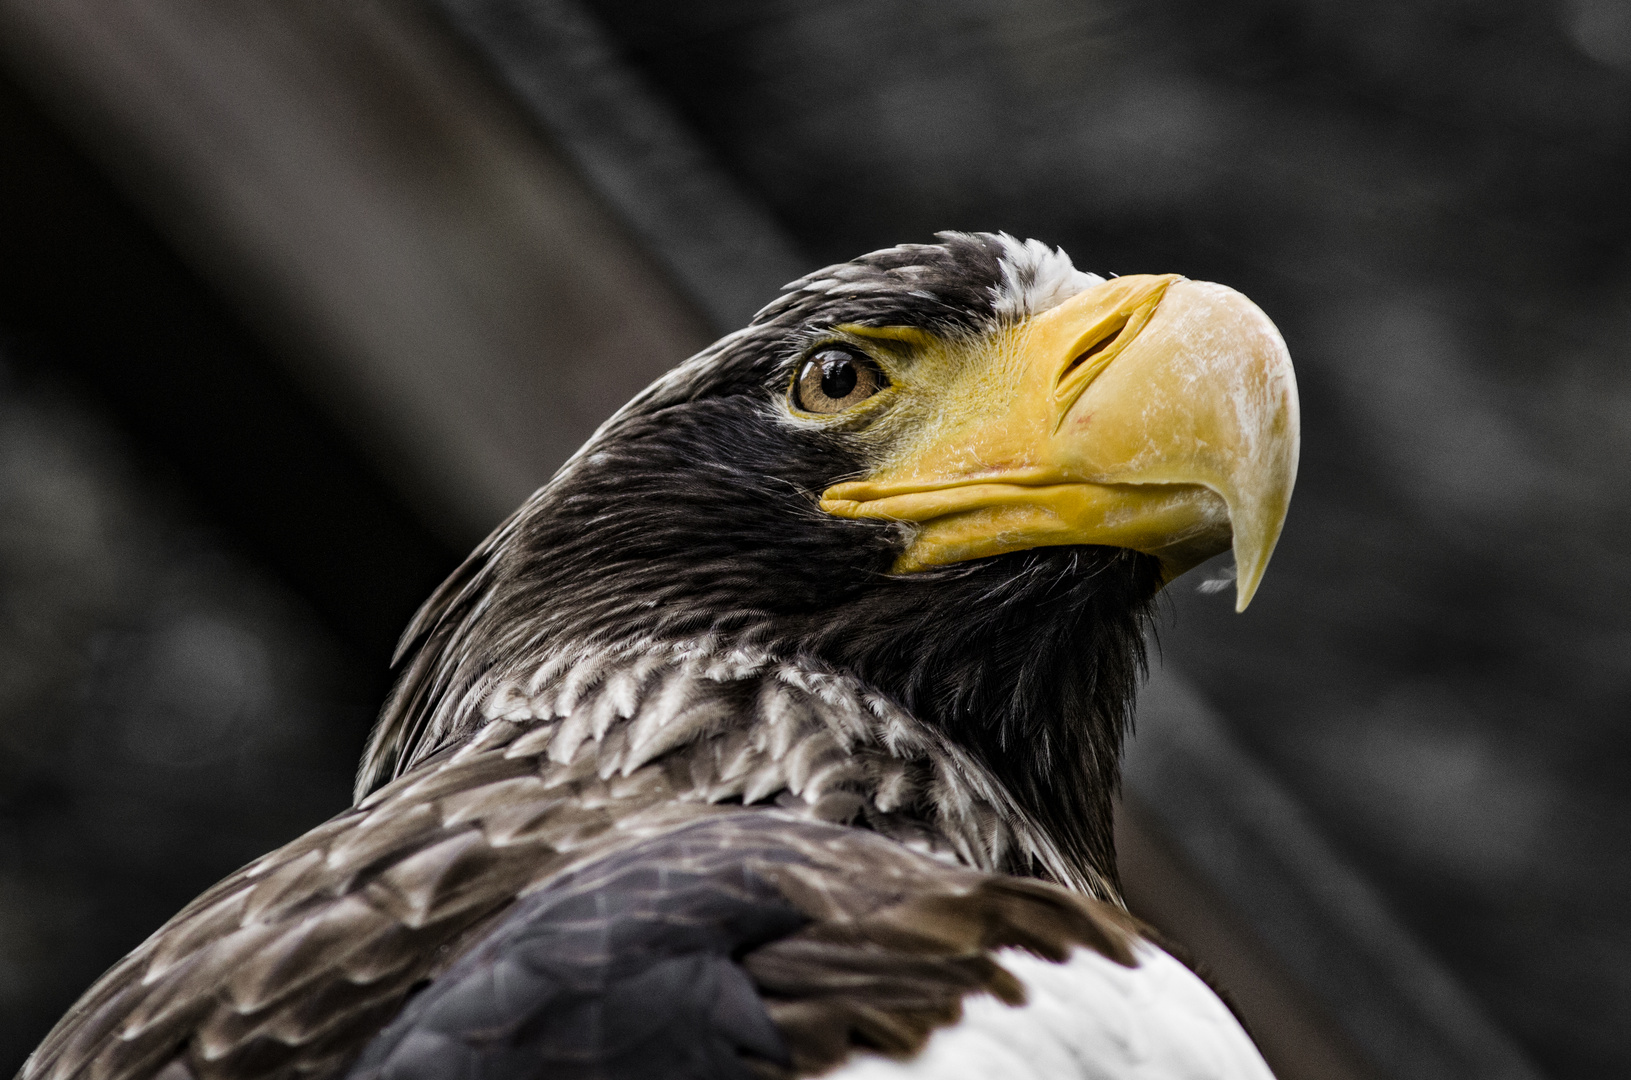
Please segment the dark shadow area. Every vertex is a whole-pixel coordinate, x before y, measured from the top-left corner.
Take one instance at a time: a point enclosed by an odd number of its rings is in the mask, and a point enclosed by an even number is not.
[[[233,533],[248,555],[276,573],[370,663],[388,657],[408,616],[453,565],[454,557],[368,465],[359,448],[294,383],[261,343],[11,81],[0,83],[0,246],[0,316],[13,366],[50,372],[112,416],[144,453],[171,469],[201,507]]]

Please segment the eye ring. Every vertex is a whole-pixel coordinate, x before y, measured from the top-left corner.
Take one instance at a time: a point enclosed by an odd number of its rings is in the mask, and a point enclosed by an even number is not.
[[[790,393],[793,406],[804,412],[827,415],[838,413],[872,396],[890,385],[888,378],[872,359],[858,350],[840,345],[828,345],[817,350],[804,361],[794,379]]]

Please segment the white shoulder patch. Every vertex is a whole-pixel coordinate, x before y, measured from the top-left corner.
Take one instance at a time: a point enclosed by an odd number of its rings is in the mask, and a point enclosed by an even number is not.
[[[1006,233],[999,233],[999,239],[1005,250],[999,261],[1003,276],[1001,284],[993,286],[994,309],[998,315],[1020,317],[1038,314],[1105,280],[1098,275],[1077,270],[1065,250],[1052,248],[1035,239],[1021,241]]]
[[[905,1063],[875,1055],[858,1056],[827,1076],[828,1080],[1167,1080],[1274,1080],[1271,1071],[1228,1008],[1199,978],[1167,953],[1143,941],[1134,947],[1139,966],[1127,969],[1092,950],[1079,947],[1065,963],[1053,963],[1017,949],[1002,950],[997,959],[1026,987],[1027,1003],[1014,1008],[985,993],[965,998],[961,1022],[935,1032],[920,1055]]]

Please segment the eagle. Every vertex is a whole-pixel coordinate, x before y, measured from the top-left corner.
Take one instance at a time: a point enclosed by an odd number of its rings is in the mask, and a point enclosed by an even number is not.
[[[1226,1003],[1121,903],[1112,834],[1113,801],[1157,594],[1174,577],[1232,548],[1238,611],[1252,599],[1282,528],[1296,472],[1300,420],[1290,355],[1270,319],[1236,290],[1171,274],[1100,277],[1077,269],[1063,250],[1003,233],[938,233],[937,243],[894,246],[796,279],[751,321],[661,377],[612,417],[429,598],[402,636],[395,683],[361,761],[354,806],[207,890],[92,986],[22,1067],[19,1080],[554,1080],[558,1078],[1248,1078],[1271,1074]]]

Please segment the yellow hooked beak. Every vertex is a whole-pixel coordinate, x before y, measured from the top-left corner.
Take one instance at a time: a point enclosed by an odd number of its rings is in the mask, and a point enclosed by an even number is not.
[[[1168,581],[1232,545],[1237,567],[1237,610],[1244,610],[1258,587],[1284,522],[1296,474],[1301,434],[1297,390],[1288,352],[1277,329],[1252,302],[1228,287],[1171,276],[1138,275],[1108,280],[981,343],[975,362],[961,364],[925,408],[926,422],[868,479],[836,484],[823,493],[821,508],[840,517],[900,520],[917,525],[916,535],[893,569],[902,573],[1041,546],[1088,544],[1125,547],[1159,557]]]

